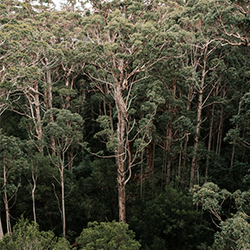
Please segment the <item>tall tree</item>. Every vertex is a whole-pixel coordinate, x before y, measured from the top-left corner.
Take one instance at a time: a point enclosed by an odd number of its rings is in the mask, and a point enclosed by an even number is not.
[[[250,5],[249,1],[245,0],[237,0],[235,1],[228,0],[220,2],[216,2],[216,11],[217,15],[214,16],[217,18],[217,28],[223,35],[218,38],[224,43],[235,46],[243,46],[250,47],[249,35],[250,36],[249,26],[250,27],[249,21],[250,11]]]
[[[77,146],[77,142],[78,143],[82,142],[82,130],[83,120],[81,116],[76,113],[72,113],[68,110],[61,110],[53,108],[49,110],[46,114],[44,121],[44,130],[45,136],[49,142],[52,137],[55,141],[55,147],[51,150],[55,150],[55,154],[56,158],[52,158],[52,162],[57,168],[59,172],[60,176],[60,181],[58,181],[61,187],[61,206],[60,210],[62,219],[63,231],[63,236],[66,237],[66,222],[65,199],[65,182],[64,177],[65,167],[74,159],[70,159],[67,163],[66,158],[66,154],[69,149],[71,145]],[[51,122],[50,120],[51,115],[53,115],[55,121]],[[50,142],[48,147],[51,147]]]
[[[0,148],[1,146],[0,155],[0,163],[2,179],[2,185],[1,190],[3,194],[3,199],[5,208],[7,233],[11,234],[12,233],[10,209],[12,208],[15,203],[15,200],[19,186],[19,178],[18,174],[20,174],[22,167],[26,163],[22,159],[22,153],[20,147],[21,142],[20,142],[19,138],[5,136],[0,132]]]
[[[168,43],[167,33],[164,32],[165,18],[170,9],[165,6],[163,2],[152,2],[148,3],[139,1],[128,1],[124,2],[116,1],[105,2],[95,1],[88,1],[92,4],[93,14],[84,19],[85,33],[87,42],[86,46],[92,54],[89,67],[87,69],[87,74],[97,88],[100,90],[102,85],[106,85],[113,100],[114,98],[117,117],[117,121],[114,126],[109,118],[105,120],[111,130],[108,140],[113,142],[113,146],[117,168],[119,216],[119,221],[126,222],[125,203],[126,198],[125,191],[125,187],[131,176],[131,171],[136,159],[138,155],[145,147],[150,140],[146,144],[146,138],[150,138],[151,122],[155,109],[140,122],[138,131],[132,135],[135,125],[130,117],[130,109],[131,103],[135,97],[131,95],[133,89],[136,84],[146,78],[148,70],[159,61],[164,59],[163,52]],[[133,155],[131,147],[133,142],[137,148]]]
[[[220,79],[214,72],[222,62],[223,55],[219,53],[217,55],[216,51],[219,46],[218,39],[214,38],[218,32],[210,27],[214,25],[211,21],[210,16],[206,17],[206,15],[214,5],[214,1],[208,1],[205,3],[202,1],[192,1],[187,3],[188,8],[184,11],[186,17],[183,21],[183,26],[188,33],[184,40],[190,47],[190,59],[191,75],[189,80],[191,84],[190,85],[191,94],[194,98],[197,94],[196,121],[196,132],[194,136],[193,154],[190,175],[190,188],[194,185],[195,181],[199,181],[199,163],[198,165],[199,157],[198,151],[200,140],[202,121],[202,115],[203,109],[209,105],[209,99],[216,86],[220,81]],[[197,13],[197,8],[200,11]]]

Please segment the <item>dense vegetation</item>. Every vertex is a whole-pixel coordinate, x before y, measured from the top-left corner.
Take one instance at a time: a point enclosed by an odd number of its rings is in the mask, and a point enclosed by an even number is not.
[[[68,0],[58,12],[51,0],[32,1],[0,0],[0,183],[1,187],[0,220],[0,248],[5,249],[70,249],[70,243],[83,249],[173,249],[177,250],[208,249],[249,249],[249,215],[250,111],[250,41],[250,0],[194,0],[182,1],[154,0],[150,1],[134,0],[88,1],[88,3]]]

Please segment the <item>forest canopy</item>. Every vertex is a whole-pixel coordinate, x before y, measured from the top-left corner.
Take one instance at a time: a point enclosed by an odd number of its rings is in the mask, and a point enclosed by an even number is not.
[[[32,245],[40,238],[41,247],[45,246],[57,249],[70,248],[70,243],[80,248],[87,244],[84,233],[93,235],[93,241],[89,247],[109,244],[110,249],[126,249],[130,247],[145,249],[213,249],[247,249],[249,222],[248,194],[250,181],[249,169],[250,157],[250,91],[250,0],[191,0],[185,1],[153,0],[149,1],[137,0],[84,1],[68,0],[57,10],[52,0],[0,0],[0,184],[1,188],[0,220],[0,246],[6,242],[5,249],[13,247],[19,241],[18,230],[27,232],[27,242]],[[233,218],[237,219],[243,234],[236,234],[230,223]],[[96,240],[96,231],[101,229],[104,238],[114,236],[109,242]],[[197,210],[195,204],[207,212]],[[216,217],[211,220],[209,213]]]

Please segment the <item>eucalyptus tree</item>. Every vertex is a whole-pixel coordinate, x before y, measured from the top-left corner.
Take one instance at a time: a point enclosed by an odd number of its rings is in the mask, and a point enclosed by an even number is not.
[[[27,116],[31,121],[33,129],[29,131],[40,141],[42,137],[41,124],[41,118],[40,107],[41,103],[40,98],[39,86],[38,82],[42,72],[38,69],[39,59],[39,41],[37,41],[37,30],[24,20],[26,16],[23,12],[23,19],[19,21],[11,18],[12,14],[5,18],[6,23],[1,26],[1,39],[3,40],[1,58],[1,64],[2,68],[1,75],[1,86],[3,89],[1,92],[9,95],[14,92],[17,94],[14,97],[8,98],[12,104],[11,108],[20,114]],[[14,14],[17,9],[22,10],[22,6],[18,6],[19,2],[13,2],[12,6]],[[20,101],[16,101],[21,97],[22,93],[25,96],[27,105],[20,105]],[[37,145],[40,151],[42,150],[42,145]],[[21,18],[21,14],[19,13],[19,18]]]
[[[84,66],[84,56],[82,56],[83,52],[81,47],[82,43],[79,38],[81,37],[81,29],[83,28],[81,25],[81,15],[78,13],[62,11],[46,11],[37,15],[36,19],[32,20],[40,34],[39,39],[47,45],[40,49],[42,50],[40,59],[44,73],[43,83],[44,97],[47,110],[53,107],[53,97],[52,86],[56,86],[54,92],[58,92],[58,93],[62,100],[61,104],[63,108],[69,108],[70,104],[70,99],[75,96],[73,87],[75,78],[80,74],[82,69]],[[65,83],[61,86],[60,82],[64,82]]]
[[[88,16],[83,19],[84,31],[86,38],[86,47],[89,52],[89,56],[88,65],[85,70],[94,87],[101,90],[104,85],[115,102],[115,108],[112,112],[117,116],[103,116],[99,118],[104,135],[108,141],[107,145],[112,152],[113,150],[117,166],[117,170],[119,215],[119,221],[126,222],[125,211],[125,186],[131,177],[133,165],[137,163],[137,158],[151,140],[152,120],[155,113],[155,107],[136,125],[131,119],[130,107],[136,96],[132,96],[133,89],[139,81],[142,81],[148,77],[148,70],[154,65],[165,58],[163,52],[169,42],[167,32],[163,30],[166,23],[165,16],[171,11],[171,7],[167,6],[164,2],[120,1],[88,1],[92,4],[93,14]],[[130,145],[133,145],[135,148],[133,153]]]
[[[215,1],[216,10],[214,15],[217,20],[217,28],[223,35],[219,37],[223,44],[223,45],[227,44],[235,46],[243,46],[250,47],[250,32],[249,30],[250,26],[249,22],[250,12],[250,4],[248,0],[238,0],[234,1],[230,0],[224,1]]]
[[[231,128],[228,132],[225,138],[225,140],[227,140],[235,146],[235,144],[238,144],[244,147],[248,150],[250,147],[250,136],[249,138],[250,132],[250,125],[249,127],[250,117],[249,111],[250,105],[249,106],[250,100],[250,94],[248,91],[241,99],[239,104],[238,113],[232,117],[231,121],[235,128]]]
[[[213,29],[214,21],[211,17],[211,11],[214,10],[215,1],[189,1],[186,6],[186,8],[183,13],[182,24],[183,29],[187,32],[184,41],[190,46],[189,55],[190,78],[188,80],[190,83],[189,100],[196,100],[197,95],[196,120],[192,160],[190,174],[190,187],[192,187],[195,181],[199,181],[199,149],[203,115],[202,114],[204,108],[214,104],[209,101],[213,92],[218,86],[220,83],[220,76],[215,73],[219,67],[223,67],[224,63],[223,60],[224,54],[219,50],[220,44],[217,38],[218,34],[217,29]],[[194,103],[189,101],[187,108],[189,110]],[[199,11],[197,14],[197,8]]]
[[[38,33],[37,39],[40,44],[36,47],[39,51],[38,58],[39,62],[38,66],[41,73],[39,80],[40,97],[43,104],[41,105],[40,109],[43,113],[39,120],[43,119],[43,114],[50,109],[53,108],[53,96],[54,92],[53,87],[61,80],[60,69],[60,59],[62,59],[62,51],[58,46],[65,38],[65,34],[61,25],[66,24],[61,21],[66,17],[61,12],[55,11],[47,10],[26,21],[35,27]],[[55,148],[55,143],[52,138],[51,143],[52,148]],[[51,116],[50,118],[52,122],[54,118]],[[52,151],[55,153],[55,150]],[[42,126],[41,131],[42,133]]]
[[[114,221],[110,222],[102,222],[99,224],[96,222],[88,223],[88,228],[83,229],[80,236],[76,239],[79,244],[81,249],[105,249],[134,249],[136,250],[140,248],[140,244],[134,238],[134,232],[128,229],[128,225],[123,223],[122,224]]]
[[[1,3],[0,21],[0,118],[2,113],[14,103],[18,102],[21,96],[15,95],[19,92],[17,86],[22,76],[22,71],[19,70],[24,66],[23,68],[28,69],[22,63],[25,59],[26,55],[22,52],[29,46],[27,41],[32,35],[32,28],[21,20],[20,21],[22,14],[20,14],[21,4],[19,1],[10,1],[12,0]],[[2,179],[3,187],[2,185],[3,198],[5,206],[7,232],[12,233],[10,218],[10,209],[13,205],[9,205],[15,197],[18,187],[14,182],[16,169],[15,166],[16,157],[20,157],[20,149],[18,144],[21,143],[15,138],[4,136],[1,131],[1,163]],[[0,221],[0,237],[2,238],[3,234],[2,225],[2,221]]]
[[[215,224],[219,229],[214,236],[214,242],[210,249],[249,249],[250,246],[249,241],[250,240],[249,233],[250,229],[249,218],[249,190],[243,192],[240,190],[236,190],[235,192],[231,193],[225,189],[222,189],[217,185],[211,182],[207,182],[202,186],[194,186],[191,190],[193,197],[193,203],[202,207],[202,209],[208,211],[212,215],[212,219]],[[230,201],[230,208],[226,207],[227,201]],[[233,208],[235,213],[226,212]]]
[[[17,192],[20,186],[19,179],[22,168],[26,164],[24,159],[22,156],[22,152],[20,147],[21,143],[19,139],[12,136],[10,137],[3,135],[0,130],[0,167],[2,183],[1,190],[5,208],[6,218],[6,223],[7,233],[11,234],[12,233],[10,209],[12,208],[15,203],[15,199],[17,194]]]
[[[21,61],[25,58],[23,50],[29,46],[27,41],[32,35],[32,28],[28,25],[22,20],[18,20],[17,16],[21,15],[18,8],[21,2],[9,0],[11,1],[6,1],[1,5],[0,24],[0,49],[1,47],[0,56],[0,99],[0,114],[2,114],[10,105],[12,99],[11,94],[17,90],[16,86],[23,74],[18,70],[23,66]],[[17,100],[18,98],[13,99]]]
[[[39,250],[46,249],[51,249],[58,250],[63,249],[67,250],[71,249],[70,244],[65,238],[57,238],[52,231],[40,231],[38,225],[32,222],[30,223],[26,218],[26,220],[22,217],[14,227],[12,235],[5,235],[0,242],[0,247],[3,249],[10,249],[14,250],[23,249],[35,249]]]
[[[235,64],[235,74],[241,75],[242,82],[239,91],[241,96],[240,99],[245,98],[245,93],[249,90],[242,87],[247,85],[247,83],[249,80],[248,74],[249,66],[248,58],[250,42],[249,43],[250,34],[249,30],[250,30],[249,20],[250,14],[250,5],[249,1],[232,1],[228,0],[222,2],[216,1],[216,10],[214,16],[217,22],[217,29],[221,32],[221,36],[218,38],[221,42],[221,45],[225,47],[233,46],[234,47],[238,47],[238,51],[237,60],[241,60],[241,64]],[[236,136],[232,142],[233,143],[231,158],[230,169],[233,165],[235,156],[235,150],[237,142]],[[240,113],[240,109],[241,101],[239,101],[238,112],[238,116]],[[240,128],[236,121],[236,130]],[[233,129],[227,134],[231,134],[234,129]],[[239,79],[235,80],[239,82]]]
[[[65,167],[70,164],[73,159],[66,160],[66,154],[70,147],[71,146],[77,147],[77,144],[82,143],[83,136],[82,133],[83,120],[81,116],[76,113],[72,113],[68,110],[62,110],[53,108],[46,112],[43,122],[44,131],[44,135],[48,143],[52,138],[55,142],[55,147],[51,148],[50,142],[47,147],[52,150],[56,154],[51,156],[52,163],[56,166],[59,172],[60,176],[60,181],[55,178],[61,187],[61,204],[60,209],[62,220],[63,232],[63,236],[66,237],[66,223],[65,200],[65,182],[64,177]],[[51,115],[53,115],[54,119],[52,122],[50,119]],[[59,203],[59,199],[55,192],[56,197]]]

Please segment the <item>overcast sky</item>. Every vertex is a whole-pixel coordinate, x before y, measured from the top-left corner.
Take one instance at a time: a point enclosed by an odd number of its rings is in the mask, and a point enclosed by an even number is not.
[[[56,5],[56,9],[58,9],[59,11],[61,3],[65,3],[67,1],[65,0],[52,0]],[[87,6],[87,5],[86,4],[86,6]]]
[[[62,0],[54,0],[52,1],[56,4],[56,8],[59,9],[60,9],[60,6],[61,2],[65,2]]]

